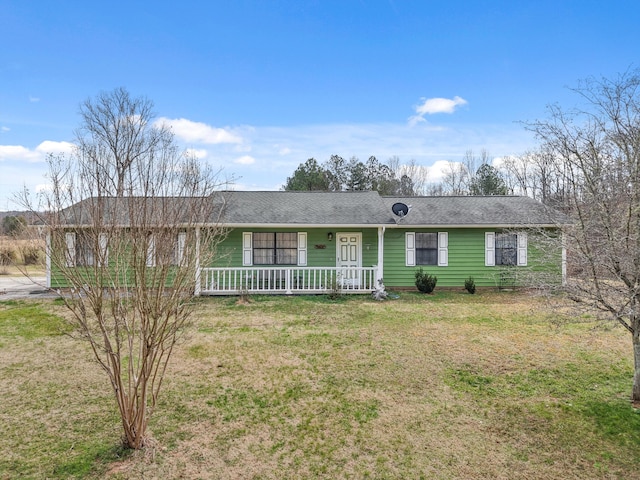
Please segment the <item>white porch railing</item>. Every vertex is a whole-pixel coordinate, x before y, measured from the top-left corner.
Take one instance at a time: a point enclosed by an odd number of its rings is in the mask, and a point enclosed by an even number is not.
[[[376,289],[376,279],[377,267],[293,267],[249,267],[227,268],[201,268],[199,278],[200,282],[199,295],[224,295],[244,293],[287,294],[310,294],[325,293],[336,291],[343,293],[369,293]]]

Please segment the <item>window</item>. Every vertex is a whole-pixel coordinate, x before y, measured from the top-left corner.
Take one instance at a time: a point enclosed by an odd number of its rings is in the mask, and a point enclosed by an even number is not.
[[[106,234],[102,233],[98,234],[97,241],[95,237],[88,232],[68,232],[65,234],[66,252],[66,267],[85,266],[104,266],[108,265],[108,238]]]
[[[293,232],[262,232],[253,234],[253,265],[293,265],[297,264],[297,233]]]
[[[485,232],[485,266],[492,266],[498,265],[505,266],[527,266],[527,237],[526,233],[507,233]]]
[[[147,239],[147,247],[146,264],[149,268],[158,265],[185,265],[186,241],[187,239],[186,232],[179,232],[174,238],[173,242],[167,242],[165,246],[165,240],[171,240],[171,238],[166,238],[167,234],[164,235],[160,234],[150,234]]]
[[[437,233],[415,233],[416,265],[437,265],[438,255],[438,242]]]
[[[405,237],[406,261],[406,266],[427,265],[448,266],[448,232],[406,232]]]
[[[515,234],[500,233],[495,235],[495,265],[508,265],[512,266],[517,264],[517,235]]]
[[[242,237],[242,248],[243,254],[242,258],[243,266],[260,265],[292,265],[305,266],[307,263],[307,232],[243,232]]]

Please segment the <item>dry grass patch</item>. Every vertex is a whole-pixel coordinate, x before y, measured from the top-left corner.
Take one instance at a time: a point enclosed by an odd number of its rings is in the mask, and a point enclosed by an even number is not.
[[[323,297],[254,297],[242,305],[227,297],[198,300],[194,327],[177,348],[151,428],[158,445],[151,454],[135,454],[117,462],[117,419],[109,391],[88,353],[64,336],[1,343],[0,390],[15,397],[11,411],[14,434],[0,441],[0,458],[13,458],[0,463],[0,479],[12,472],[21,461],[34,466],[24,472],[62,478],[73,469],[76,478],[264,478],[435,478],[504,479],[633,478],[640,464],[635,454],[640,444],[640,417],[628,405],[631,371],[627,334],[618,328],[603,329],[595,323],[550,323],[544,300],[524,293],[483,293],[475,296],[444,292],[431,296],[404,294],[396,301],[376,302],[360,297],[329,302]],[[17,435],[17,425],[29,421],[42,406],[43,399],[31,402],[16,384],[16,375],[29,377],[29,391],[48,391],[55,408],[46,409],[47,426],[38,424],[56,448],[48,454],[46,464],[36,469],[35,451],[43,446],[35,438],[25,442]],[[20,365],[12,358],[30,357]],[[68,451],[78,454],[76,460],[68,459]],[[71,418],[75,429],[67,430]],[[55,357],[69,351],[65,359]]]

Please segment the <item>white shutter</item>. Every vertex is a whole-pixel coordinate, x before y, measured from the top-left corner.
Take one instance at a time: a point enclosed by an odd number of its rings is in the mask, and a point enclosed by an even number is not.
[[[242,237],[242,258],[243,266],[252,266],[252,232],[243,232]]]
[[[154,267],[156,263],[156,247],[155,242],[156,240],[155,235],[150,235],[148,238],[148,243],[146,255],[146,267]]]
[[[66,250],[65,255],[65,263],[66,267],[75,267],[76,263],[76,232],[67,232],[65,235]]]
[[[406,266],[416,266],[415,238],[415,232],[406,232],[405,236],[406,254]]]
[[[527,247],[528,239],[526,233],[519,233],[517,236],[517,266],[527,266]]]
[[[448,266],[448,232],[438,232],[438,266]]]
[[[179,232],[177,235],[175,261],[176,265],[181,266],[185,265],[185,258],[186,236],[186,232]]]
[[[485,266],[495,266],[495,232],[485,232]]]
[[[298,232],[298,266],[307,266],[307,232]]]
[[[99,267],[108,266],[108,235],[105,233],[100,233],[98,237],[99,251],[97,260],[97,264]]]

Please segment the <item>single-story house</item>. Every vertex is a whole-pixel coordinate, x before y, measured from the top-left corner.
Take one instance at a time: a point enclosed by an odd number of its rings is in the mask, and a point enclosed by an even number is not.
[[[217,247],[216,254],[207,265],[198,261],[194,288],[197,295],[225,295],[242,293],[324,293],[336,290],[348,293],[368,293],[383,285],[389,288],[415,288],[415,272],[419,267],[438,278],[438,287],[463,287],[465,280],[472,276],[477,286],[501,286],[517,284],[519,274],[537,269],[553,269],[564,276],[566,262],[564,251],[550,264],[546,256],[543,265],[536,261],[543,256],[532,240],[536,231],[557,232],[563,216],[530,198],[515,196],[465,196],[387,197],[374,192],[328,192],[240,191],[223,193],[224,213],[221,221],[227,231],[226,236]],[[73,267],[78,245],[76,229],[67,232],[63,244],[66,249],[67,267]],[[60,275],[51,274],[55,267],[47,261],[48,287],[63,288],[68,286]],[[179,233],[175,239],[177,252],[184,248],[186,233]],[[108,244],[100,238],[98,248],[107,250]],[[197,228],[207,228],[206,220]],[[98,255],[90,252],[90,262]],[[198,245],[196,255],[203,249]]]

